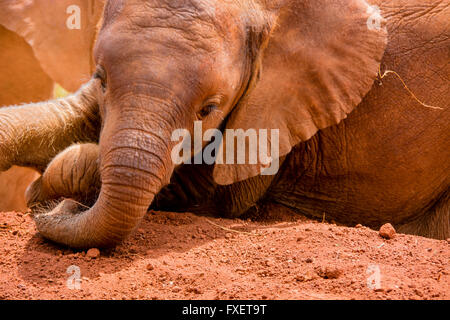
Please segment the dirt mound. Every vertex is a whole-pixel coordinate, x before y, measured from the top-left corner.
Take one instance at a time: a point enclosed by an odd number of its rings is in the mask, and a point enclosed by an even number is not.
[[[273,216],[259,222],[221,219],[193,215],[189,213],[149,212],[137,232],[121,245],[114,249],[98,251],[76,251],[58,246],[42,239],[37,233],[31,218],[25,214],[12,212],[0,214],[0,299],[450,299],[450,243],[441,241],[399,234],[392,240],[382,239],[377,232],[364,227],[350,228],[308,220],[285,209],[272,208]]]

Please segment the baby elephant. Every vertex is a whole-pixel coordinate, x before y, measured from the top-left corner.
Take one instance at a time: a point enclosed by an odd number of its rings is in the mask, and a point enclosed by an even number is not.
[[[230,217],[239,217],[259,204],[275,202],[312,217],[325,217],[347,225],[363,224],[375,228],[386,222],[392,223],[398,231],[442,239],[450,237],[450,102],[448,52],[450,40],[446,35],[450,13],[449,0],[428,4],[417,0],[341,0],[315,0],[237,1],[213,0],[171,1],[109,0],[106,4],[93,55],[97,69],[91,79],[75,94],[59,100],[0,109],[0,171],[15,165],[32,167],[42,172],[42,177],[28,188],[27,195],[39,232],[48,239],[77,248],[114,246],[136,229],[149,207],[179,211],[194,210]],[[259,142],[257,152],[249,147],[252,142]],[[178,161],[179,151],[183,153],[184,165]],[[194,137],[194,143],[189,144],[189,136]],[[266,171],[269,166],[279,170]]]

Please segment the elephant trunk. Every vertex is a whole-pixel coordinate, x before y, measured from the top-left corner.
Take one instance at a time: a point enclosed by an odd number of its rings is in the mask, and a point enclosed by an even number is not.
[[[115,116],[111,114],[107,116],[100,140],[100,169],[102,186],[96,203],[87,211],[81,212],[82,205],[72,200],[65,200],[50,212],[36,214],[34,218],[39,232],[45,237],[56,242],[77,248],[104,247],[114,246],[120,242],[135,229],[146,213],[155,196],[164,185],[168,183],[173,170],[173,165],[170,158],[169,129],[160,127],[162,122],[148,119],[158,117],[158,113],[144,114],[140,117],[132,115],[135,108],[125,108],[117,108],[121,111]]]

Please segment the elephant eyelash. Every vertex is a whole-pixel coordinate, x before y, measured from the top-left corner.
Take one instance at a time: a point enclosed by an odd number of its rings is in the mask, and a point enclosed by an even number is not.
[[[204,118],[209,115],[213,112],[217,110],[218,108],[219,107],[215,104],[209,104],[205,106],[199,111],[199,114],[200,118]]]
[[[104,73],[98,70],[94,73],[93,78],[96,79],[103,80],[104,78]]]
[[[106,80],[106,76],[104,70],[102,69],[97,69],[97,70],[94,74],[94,79],[96,79],[100,80],[102,89],[104,93],[106,90],[107,84]]]
[[[101,80],[101,85],[103,92],[105,92],[107,87],[106,82],[103,80]]]

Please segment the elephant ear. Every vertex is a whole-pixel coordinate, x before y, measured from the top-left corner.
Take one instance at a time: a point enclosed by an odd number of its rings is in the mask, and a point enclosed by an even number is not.
[[[359,104],[370,89],[376,77],[387,42],[387,33],[384,21],[376,7],[371,7],[363,0],[318,0],[314,1],[291,1],[289,7],[280,9],[277,20],[269,35],[268,44],[264,45],[255,59],[257,79],[229,116],[224,133],[220,155],[222,160],[217,159],[213,174],[216,182],[223,185],[234,183],[261,174],[273,174],[266,170],[271,158],[273,162],[291,151],[292,147],[311,138],[319,130],[339,123]],[[248,129],[254,129],[259,137],[268,143],[260,144],[258,148],[265,147],[270,151],[272,146],[275,152],[269,153],[269,162],[261,161],[262,157],[249,164],[250,139],[246,140],[247,159],[243,165],[237,160],[231,164],[227,159],[233,159],[236,147],[229,141],[235,141],[233,136],[241,128],[246,134]],[[263,138],[261,129],[267,129],[267,139]],[[261,36],[251,35],[250,39],[261,39]],[[279,138],[278,149],[276,145],[277,131]]]
[[[56,1],[50,0],[0,0],[0,24],[24,38],[33,49],[35,55],[45,72],[56,82],[69,91],[76,91],[80,85],[88,80],[93,70],[92,50],[96,35],[96,25],[100,19],[104,4],[104,0],[60,0]]]

